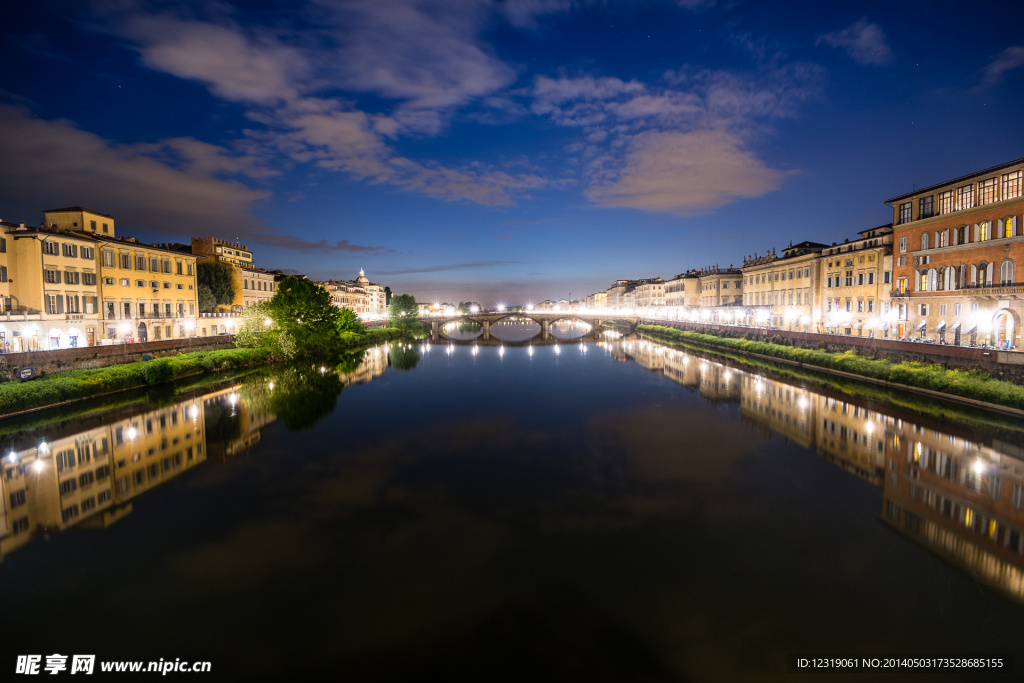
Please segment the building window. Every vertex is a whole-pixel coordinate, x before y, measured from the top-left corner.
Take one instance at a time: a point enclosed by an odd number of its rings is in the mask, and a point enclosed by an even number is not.
[[[146,268],[146,260],[145,256],[137,255],[135,258],[135,264],[136,270],[140,271],[144,271]]]
[[[961,210],[973,208],[974,204],[974,189],[972,184],[958,188],[956,191],[956,210]]]
[[[184,285],[179,283],[175,285],[177,289],[182,290],[184,289]]]
[[[1018,170],[1002,176],[1002,189],[1001,198],[1004,200],[1014,198],[1022,194],[1022,171]]]
[[[978,205],[984,205],[994,202],[996,198],[996,178],[995,177],[979,182],[978,187]]]
[[[1005,260],[1000,266],[1000,282],[1002,286],[1013,284],[1015,272],[1015,266],[1014,262],[1010,260]]]
[[[871,272],[867,274],[868,280],[867,284],[870,285],[874,285],[875,283],[875,275],[877,275],[873,272]]]
[[[47,241],[42,241],[42,249],[44,254],[53,255],[59,255],[59,245],[57,242]]]
[[[925,250],[929,249],[929,234],[926,232],[921,235],[920,245],[921,244],[920,249]]]
[[[176,272],[179,276],[183,274],[183,266],[182,262],[178,261],[176,263]]]
[[[960,316],[961,314],[962,308],[962,304],[958,303],[956,303],[952,306],[954,306],[954,311],[953,315],[956,316]]]
[[[108,267],[114,267],[114,256],[113,252],[109,251],[103,251],[103,266]]]
[[[953,211],[954,192],[951,190],[944,192],[938,194],[938,214],[947,214]]]
[[[919,201],[919,219],[928,218],[934,216],[934,203],[935,199],[934,194],[930,196],[921,198]]]
[[[909,223],[912,219],[912,202],[906,202],[899,205],[899,217],[898,222],[901,224]]]
[[[80,273],[73,271],[65,271],[64,276],[65,280],[65,284],[74,285],[80,284]]]
[[[919,274],[919,284],[918,291],[928,291],[928,274],[926,270],[922,270]]]
[[[929,304],[919,304],[919,316],[929,316]]]
[[[947,304],[939,304],[939,315],[942,316],[946,316],[947,312]]]
[[[163,263],[163,272],[168,274],[171,273],[171,265],[170,261],[165,259],[162,263]]]
[[[130,286],[130,282],[128,278],[123,278],[121,279],[120,280],[120,285],[126,287]]]
[[[120,254],[120,268],[125,269],[131,269],[131,256],[128,254]]]
[[[859,313],[863,313],[864,311],[864,301],[857,301],[857,312]]]
[[[907,253],[907,239],[905,236],[900,238],[899,249],[900,253]]]
[[[78,256],[77,251],[77,245],[65,243],[63,246],[63,256],[71,258],[75,258]]]
[[[872,313],[874,312],[874,303],[875,303],[873,299],[869,299],[867,302],[867,312]]]
[[[136,283],[135,283],[137,287],[145,287],[147,283],[143,280],[136,280]]]
[[[115,278],[109,277],[105,277],[104,280],[104,284],[107,285],[114,285],[116,281],[115,282]]]
[[[164,282],[163,284],[163,288],[166,289],[171,289],[171,283],[169,282]]]
[[[985,241],[990,239],[990,221],[983,221],[979,224],[978,241]]]
[[[190,262],[186,264],[187,266],[187,275],[189,276],[194,276],[193,263]]]
[[[86,259],[93,260],[95,257],[95,252],[94,248],[82,246],[80,250],[80,254],[81,258]]]
[[[59,271],[46,269],[48,270],[44,270],[44,281],[49,284],[59,284],[60,280]]]
[[[149,264],[149,270],[152,272],[159,272],[159,262],[158,258],[154,257],[150,257]]]

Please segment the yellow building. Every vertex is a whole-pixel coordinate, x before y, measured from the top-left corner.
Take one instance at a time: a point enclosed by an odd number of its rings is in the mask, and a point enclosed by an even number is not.
[[[695,271],[688,271],[676,276],[665,284],[665,307],[672,310],[674,314],[679,315],[683,310],[699,306],[701,295],[701,287],[699,274]]]
[[[0,227],[0,295],[5,316],[0,328],[0,348],[4,352],[48,350],[89,346],[97,343],[99,332],[99,315],[96,252],[97,243],[93,238],[58,228],[35,228],[22,224],[2,223]]]
[[[821,310],[818,263],[822,252],[826,245],[806,241],[784,248],[781,258],[774,253],[746,258],[743,267],[743,297],[746,308],[744,322],[753,325],[766,325],[776,328],[806,332],[815,331]]]
[[[892,285],[893,226],[890,224],[859,232],[861,238],[823,249],[820,264],[822,291],[821,298],[823,328],[838,334],[887,337],[892,333],[889,323],[897,318],[890,313],[890,298]]]
[[[654,278],[654,279],[642,281],[636,285],[633,291],[633,299],[634,307],[643,309],[652,308],[663,308],[666,303],[666,285],[664,280],[660,278]]]
[[[92,238],[95,242],[95,267],[98,272],[100,314],[103,326],[102,337],[106,340],[134,339],[144,341],[187,337],[194,335],[197,311],[196,256],[167,246],[146,245],[130,237],[116,237],[113,217],[89,211],[80,207],[44,211],[47,225],[60,231]]]
[[[273,298],[276,292],[275,275],[255,266],[252,252],[243,244],[223,240],[213,237],[192,238],[191,252],[201,260],[207,259],[232,265],[232,280],[235,291],[235,298],[230,306],[216,306],[215,313],[239,313],[250,305]]]

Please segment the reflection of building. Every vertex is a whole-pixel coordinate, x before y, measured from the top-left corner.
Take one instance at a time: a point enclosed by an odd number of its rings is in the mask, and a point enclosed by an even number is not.
[[[887,420],[877,412],[840,400],[819,395],[816,395],[818,424],[816,439],[817,451],[827,459],[875,485],[880,485],[884,460],[884,432]]]
[[[1002,452],[1011,448],[1001,444],[999,450],[966,440],[954,435],[896,421],[887,440],[882,520],[983,582],[1024,601],[1024,460],[1019,448],[1013,455]]]
[[[740,406],[741,415],[778,433],[806,448],[810,448],[814,443],[816,421],[815,416],[818,396],[805,389],[748,373],[741,373],[740,384],[742,391]]]
[[[98,424],[96,418],[87,418],[77,425],[48,435],[46,440],[27,438],[15,443],[3,459],[0,487],[4,503],[3,517],[0,521],[0,557],[32,539],[36,531],[58,531],[74,526],[106,526],[131,511],[130,499],[205,460],[205,432],[203,426],[202,401],[185,400],[172,406],[136,415],[126,415]]]
[[[270,411],[265,400],[260,400],[263,385],[258,383],[253,386],[242,386],[241,395],[238,387],[230,387],[203,396],[202,400],[208,439],[208,458],[213,462],[223,463],[243,453],[259,443],[261,436],[261,429],[275,420],[276,416]],[[267,388],[272,391],[272,383]]]
[[[206,459],[202,401],[198,399],[119,420],[110,425],[113,448],[114,489],[115,503],[123,503],[185,471]]]

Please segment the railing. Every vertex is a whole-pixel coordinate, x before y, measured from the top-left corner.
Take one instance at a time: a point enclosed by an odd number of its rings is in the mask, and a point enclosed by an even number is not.
[[[907,291],[902,291],[902,292],[893,290],[890,295],[890,299],[905,298],[909,298],[911,292]]]
[[[1012,284],[998,284],[976,285],[968,287],[964,287],[963,290],[977,296],[992,295],[1020,295],[1024,294],[1024,283],[1014,283]]]

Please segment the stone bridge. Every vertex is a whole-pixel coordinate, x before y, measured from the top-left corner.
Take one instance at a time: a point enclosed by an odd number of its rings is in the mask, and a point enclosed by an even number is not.
[[[605,330],[612,330],[631,335],[640,321],[638,317],[590,314],[579,314],[574,312],[546,311],[521,312],[477,314],[420,318],[421,322],[430,323],[432,332],[431,339],[435,341],[448,340],[448,336],[444,332],[444,327],[450,323],[474,322],[480,325],[483,331],[478,339],[485,342],[492,341],[491,328],[493,324],[506,321],[515,322],[533,322],[540,326],[540,332],[532,339],[540,341],[556,340],[550,333],[550,325],[563,320],[580,321],[591,325],[591,330],[582,339],[601,339]],[[519,343],[526,344],[533,340],[527,340]]]

